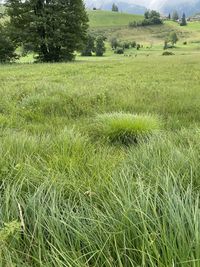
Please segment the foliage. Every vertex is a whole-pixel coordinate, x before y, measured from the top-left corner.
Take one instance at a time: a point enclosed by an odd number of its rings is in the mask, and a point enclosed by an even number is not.
[[[98,36],[96,40],[96,49],[95,47],[96,56],[103,56],[103,54],[104,54],[106,50],[105,46],[104,39],[102,36]]]
[[[21,223],[20,223],[16,221],[11,221],[13,222],[5,223],[4,222],[4,227],[0,229],[0,249],[1,251],[3,245],[4,247],[7,241],[8,242],[11,237],[11,240],[18,231],[18,234],[21,230]]]
[[[114,12],[118,12],[119,11],[118,7],[114,2],[112,6],[112,11]]]
[[[92,56],[92,53],[95,52],[95,40],[94,36],[93,36],[89,34],[88,34],[87,38],[87,42],[84,48],[81,52],[81,55],[84,56]]]
[[[123,42],[122,44],[122,48],[125,49],[129,49],[130,47],[130,42]]]
[[[140,21],[134,21],[129,23],[129,27],[136,27],[141,26],[156,25],[163,24],[163,22],[160,16],[160,13],[156,11],[152,10],[153,11],[146,11],[144,15],[144,20]]]
[[[50,1],[29,0],[25,2],[21,0],[17,1],[13,0],[7,0],[7,11],[10,18],[10,25],[12,32],[11,37],[14,42],[18,42],[19,45],[23,44],[25,46],[31,44],[34,52],[38,54],[38,60],[45,62],[55,62],[72,60],[74,57],[74,51],[81,48],[86,39],[87,24],[88,20],[83,2],[80,0],[76,0],[64,2],[62,0]]]
[[[112,49],[116,49],[119,45],[119,42],[116,37],[112,37],[114,38],[111,38],[110,43]]]
[[[124,54],[124,49],[120,47],[117,47],[114,52],[116,54]]]
[[[186,16],[184,12],[181,19],[180,27],[181,26],[186,26],[187,25]]]
[[[4,27],[0,25],[0,63],[5,63],[15,61],[18,57],[16,53],[15,54],[16,47],[9,37],[8,34],[7,29],[8,28],[4,26]]]
[[[131,43],[130,41],[130,44],[132,48],[135,48],[137,45],[136,41],[132,41]]]
[[[178,41],[179,40],[177,35],[176,32],[171,32],[169,36],[169,41],[173,44],[171,45],[175,45]]]

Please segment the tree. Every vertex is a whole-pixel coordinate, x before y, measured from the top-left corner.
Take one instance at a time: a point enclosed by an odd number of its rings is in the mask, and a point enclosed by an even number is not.
[[[98,36],[100,37],[97,37],[96,42],[96,46],[95,53],[96,51],[96,56],[103,56],[103,54],[104,54],[106,50],[105,46],[104,39],[102,36]]]
[[[176,11],[175,10],[172,14],[172,19],[173,21],[177,21],[179,18],[178,12]]]
[[[15,52],[16,48],[14,44],[10,39],[7,33],[7,31],[4,27],[0,26],[0,63],[4,63],[14,61],[16,58],[17,60],[17,54]]]
[[[119,43],[117,39],[118,38],[113,37],[110,41],[110,44],[112,49],[116,49],[119,45]]]
[[[174,45],[178,42],[178,37],[176,33],[175,32],[171,32],[169,38],[169,39],[173,46]]]
[[[70,0],[66,1],[60,0],[7,0],[7,11],[10,18],[11,37],[13,41],[18,43],[18,45],[29,46],[33,47],[33,51],[38,54],[37,60],[45,62],[51,62],[68,61],[74,59],[74,50],[80,50],[86,40],[88,24],[88,17],[82,0]]]
[[[169,12],[168,19],[169,20],[171,20],[171,14]]]
[[[87,42],[84,48],[81,53],[82,56],[92,56],[92,52],[95,52],[95,42],[94,44],[95,39],[92,35],[88,35],[87,38]]]
[[[187,25],[186,16],[184,12],[181,19],[180,27],[181,26],[186,26]]]
[[[118,7],[114,2],[112,6],[112,11],[114,12],[118,12],[119,11]]]
[[[150,11],[148,9],[144,14],[145,19],[149,19],[150,13]]]

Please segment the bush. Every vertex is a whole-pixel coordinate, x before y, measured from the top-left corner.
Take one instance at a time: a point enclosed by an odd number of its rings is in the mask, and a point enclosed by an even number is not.
[[[132,41],[130,44],[132,48],[135,48],[137,44],[135,41]]]
[[[130,43],[128,42],[124,42],[122,45],[123,48],[125,49],[129,49],[130,47]]]
[[[162,55],[165,56],[171,56],[175,54],[169,51],[165,51],[165,53],[164,51]]]
[[[160,121],[155,117],[148,115],[137,115],[129,113],[119,113],[115,113],[103,114],[97,116],[94,126],[95,126],[94,133],[96,133],[97,137],[102,137],[108,140],[112,143],[119,143],[127,145],[132,144],[138,142],[140,137],[147,137],[153,132],[160,129]]]
[[[113,53],[118,54],[124,54],[124,49],[119,47],[115,50],[115,52]]]
[[[136,48],[138,51],[141,47],[141,45],[139,44],[138,45],[137,43]]]
[[[116,49],[119,45],[119,43],[117,39],[118,38],[113,37],[110,41],[110,44],[112,49]]]

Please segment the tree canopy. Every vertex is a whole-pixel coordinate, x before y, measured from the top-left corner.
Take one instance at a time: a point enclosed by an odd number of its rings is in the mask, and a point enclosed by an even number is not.
[[[19,0],[7,0],[7,11],[10,18],[10,26],[11,38],[13,42],[25,47],[30,47],[38,55],[37,60],[45,62],[56,62],[72,60],[73,59],[75,50],[81,49],[83,43],[87,41],[87,37],[88,19],[84,4],[82,0],[25,0],[27,1]]]

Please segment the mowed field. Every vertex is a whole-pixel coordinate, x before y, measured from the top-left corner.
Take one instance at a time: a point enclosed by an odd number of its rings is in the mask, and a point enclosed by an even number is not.
[[[192,34],[188,26],[180,30],[177,25],[168,25],[131,30],[121,24],[119,28],[108,27],[108,37],[115,35],[126,41],[137,36],[144,45],[139,52],[131,48],[125,52],[126,56],[113,54],[107,41],[107,51],[104,57],[77,57],[74,63],[46,64],[27,64],[32,55],[15,64],[0,65],[0,250],[0,266],[5,267],[174,267],[200,267],[200,207],[199,203],[200,173],[200,92],[199,87],[200,71],[198,32]],[[132,143],[121,142],[120,138],[114,141],[111,137],[116,133],[127,135],[132,126],[130,119],[137,115],[151,120],[147,124],[142,120],[136,125],[139,133],[147,126],[153,127],[154,121],[160,126],[148,136],[138,134]],[[167,57],[162,56],[162,37],[174,27],[179,31],[180,40],[176,48],[172,50],[175,55]],[[103,132],[99,121],[102,117],[106,126]],[[186,46],[182,44],[183,39],[189,41]],[[99,33],[99,27],[93,29]]]

